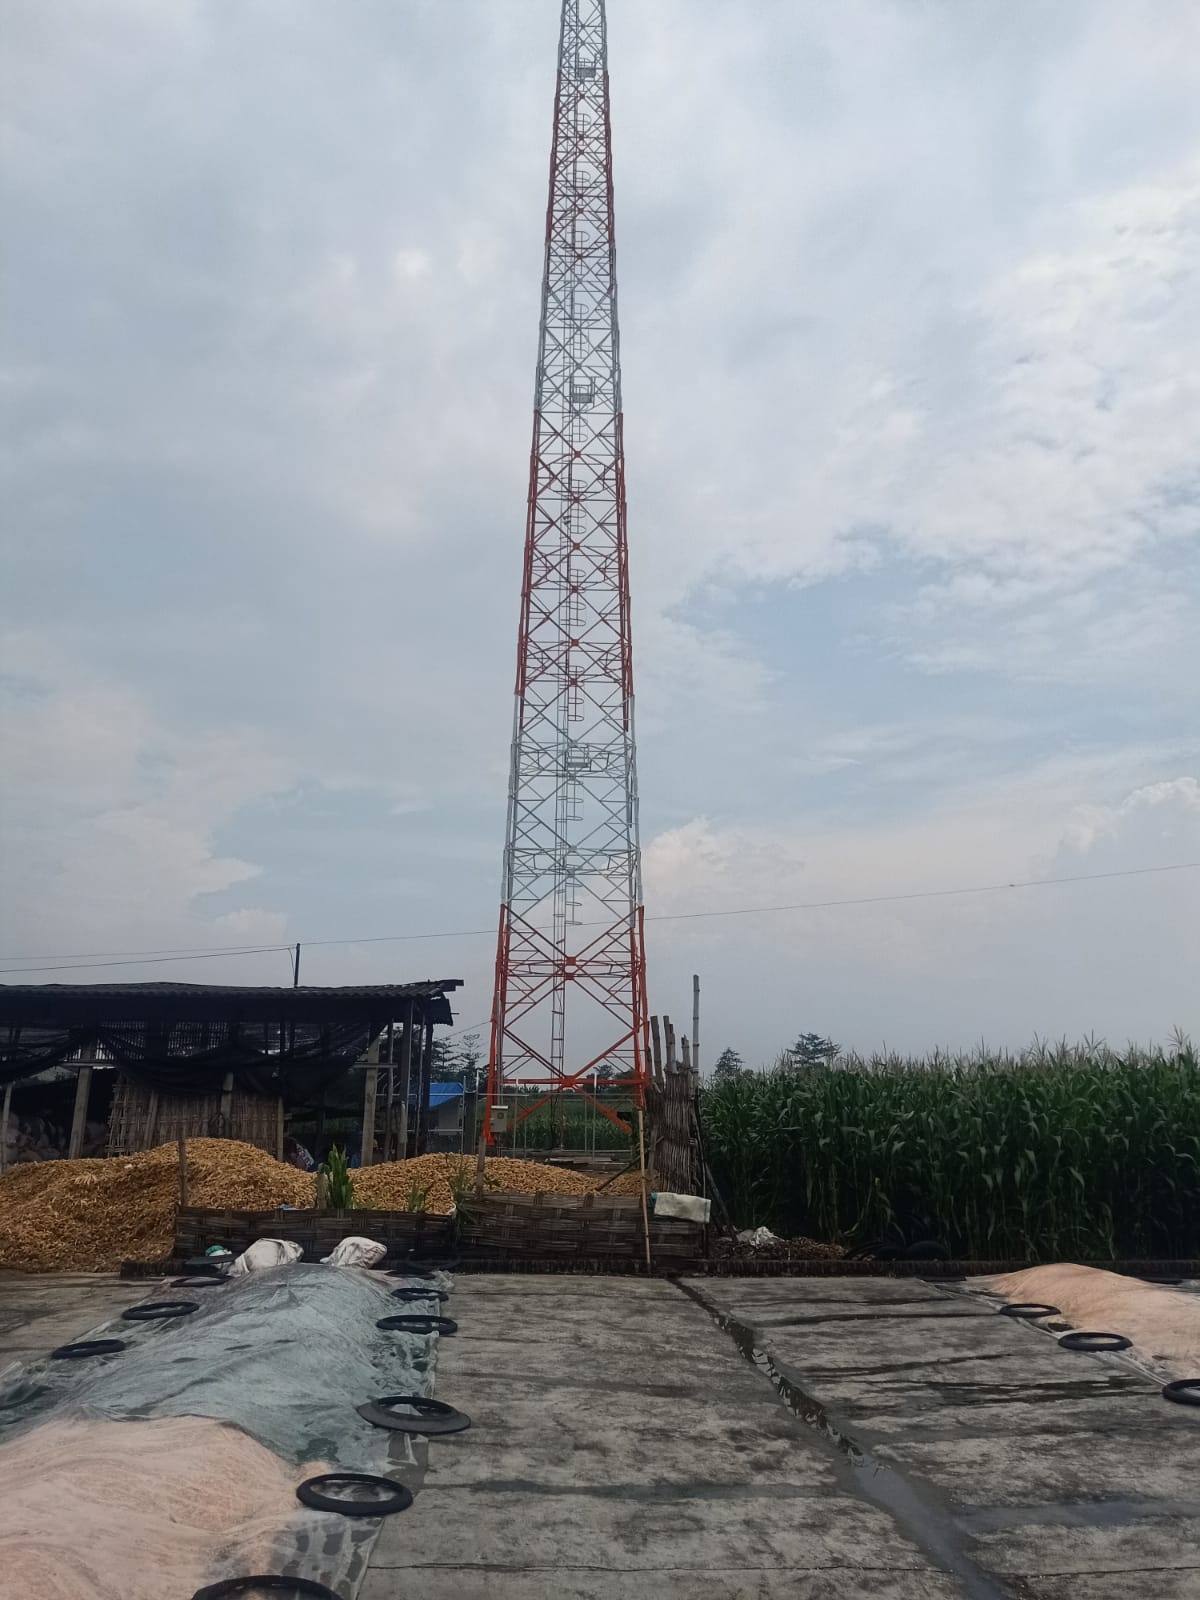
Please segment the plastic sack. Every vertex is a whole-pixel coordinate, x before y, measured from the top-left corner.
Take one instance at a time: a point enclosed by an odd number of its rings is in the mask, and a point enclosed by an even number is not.
[[[652,1196],[652,1214],[659,1217],[676,1218],[706,1224],[710,1221],[711,1201],[707,1198],[656,1191]]]
[[[233,1262],[228,1272],[229,1277],[243,1276],[249,1273],[268,1270],[299,1261],[302,1255],[302,1248],[295,1243],[268,1238],[257,1240]]]
[[[349,1236],[341,1240],[330,1254],[322,1259],[323,1264],[368,1268],[374,1267],[386,1256],[386,1245],[361,1236]]]

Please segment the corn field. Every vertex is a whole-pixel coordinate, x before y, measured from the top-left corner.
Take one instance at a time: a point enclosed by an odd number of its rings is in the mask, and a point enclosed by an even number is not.
[[[845,1242],[939,1240],[961,1259],[1018,1258],[1031,1260],[1195,1257],[1200,1255],[1200,1060],[1182,1037],[1171,1049],[1112,1051],[1100,1045],[1035,1047],[1016,1056],[845,1057],[830,1065],[745,1074],[702,1091],[702,1116],[708,1159],[738,1226],[766,1225],[779,1234]]]

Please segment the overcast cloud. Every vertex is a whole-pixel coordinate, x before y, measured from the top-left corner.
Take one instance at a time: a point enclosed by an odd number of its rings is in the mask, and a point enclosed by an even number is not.
[[[763,0],[609,0],[646,899],[649,915],[874,896],[1200,861],[1200,9],[1190,0],[941,5]],[[556,0],[4,0],[4,543],[0,605],[0,940],[7,958],[483,928],[495,921],[557,19]],[[686,1012],[693,969],[705,978],[705,1043],[761,1059],[806,1027],[861,1047],[1020,1042],[1037,1033],[1164,1039],[1175,1024],[1200,1031],[1200,871],[977,896],[650,925],[651,1007]],[[489,937],[307,949],[303,975],[314,983],[460,975],[462,1023],[489,1011]],[[73,975],[288,981],[283,953]]]

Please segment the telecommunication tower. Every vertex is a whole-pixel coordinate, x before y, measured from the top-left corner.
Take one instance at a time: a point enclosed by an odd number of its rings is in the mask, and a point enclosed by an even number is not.
[[[635,741],[605,0],[562,0],[516,674],[514,725],[489,1063],[486,1132],[490,1143],[500,1127],[493,1110],[516,1084],[592,1096],[597,1077],[627,1086],[640,1107],[646,1075],[647,1012]]]

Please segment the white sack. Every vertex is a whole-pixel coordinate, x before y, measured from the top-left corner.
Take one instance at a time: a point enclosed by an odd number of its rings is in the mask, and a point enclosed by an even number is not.
[[[256,1241],[234,1261],[229,1270],[229,1277],[243,1275],[256,1271],[261,1271],[299,1261],[302,1255],[302,1248],[294,1243],[275,1239],[265,1238]]]
[[[379,1263],[387,1253],[385,1245],[361,1236],[350,1236],[341,1240],[330,1255],[322,1259],[324,1264],[370,1268]]]
[[[711,1200],[701,1197],[662,1192],[655,1192],[653,1196],[653,1215],[663,1217],[678,1218],[705,1224],[709,1222],[711,1210]]]

